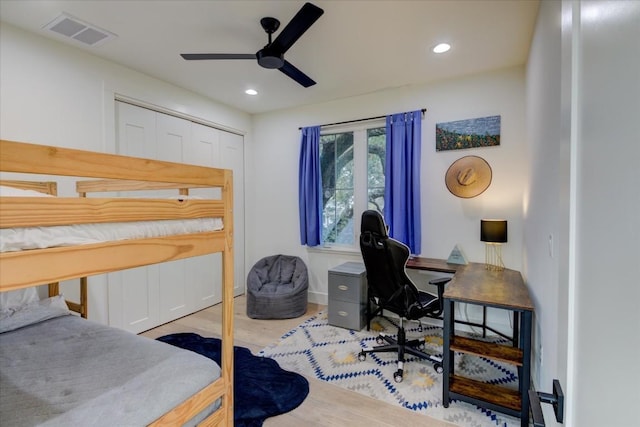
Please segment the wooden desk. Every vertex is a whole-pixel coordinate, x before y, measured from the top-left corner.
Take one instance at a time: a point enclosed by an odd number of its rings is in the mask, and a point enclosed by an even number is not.
[[[440,259],[417,257],[412,257],[407,261],[406,268],[411,269],[433,271],[437,272],[448,273],[455,273],[461,265],[457,264],[451,264],[446,262],[446,260]]]
[[[451,399],[457,399],[469,402],[485,408],[509,414],[520,418],[522,427],[529,426],[529,401],[528,392],[530,384],[532,316],[534,309],[528,290],[519,271],[506,269],[499,272],[486,270],[483,264],[474,263],[457,267],[455,274],[444,293],[443,392],[443,406],[448,407]],[[514,337],[518,337],[518,346],[507,346],[456,336],[454,328],[455,301],[514,311]],[[492,384],[488,384],[455,375],[454,370],[454,351],[456,351],[497,360],[515,365],[518,369],[519,387],[516,391]]]
[[[405,268],[417,270],[431,271],[444,273],[455,274],[457,270],[464,265],[447,263],[447,261],[442,259],[427,258],[421,257],[411,257],[407,263]],[[459,319],[455,320],[456,323],[482,328],[484,338],[488,330],[507,339],[511,339],[516,347],[518,340],[518,326],[514,327],[513,335],[509,336],[487,324],[487,306],[483,306],[482,311],[483,315],[482,319],[482,323],[478,323]],[[517,325],[517,313],[514,313],[514,325]],[[472,263],[467,265],[476,265],[484,268],[484,264]]]

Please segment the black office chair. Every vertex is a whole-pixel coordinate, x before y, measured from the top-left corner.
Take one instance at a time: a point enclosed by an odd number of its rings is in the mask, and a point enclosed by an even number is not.
[[[442,357],[428,354],[420,350],[425,345],[424,338],[407,341],[404,326],[404,320],[417,320],[426,316],[440,318],[443,310],[442,296],[445,284],[451,279],[446,277],[433,280],[428,282],[437,286],[437,295],[418,290],[406,273],[405,267],[411,252],[406,245],[389,237],[387,233],[387,227],[381,214],[373,210],[367,210],[362,215],[360,246],[367,274],[369,305],[372,301],[378,306],[377,313],[387,310],[399,316],[397,339],[385,334],[380,334],[376,340],[378,344],[386,344],[362,350],[357,356],[360,361],[366,360],[366,353],[381,352],[398,352],[398,369],[394,375],[394,380],[400,383],[403,379],[403,367],[407,353],[433,362],[435,371],[442,374]]]

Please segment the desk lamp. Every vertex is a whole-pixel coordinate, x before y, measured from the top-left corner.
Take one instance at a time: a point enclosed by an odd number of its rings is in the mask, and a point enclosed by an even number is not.
[[[481,241],[485,242],[485,268],[489,270],[498,271],[504,270],[504,264],[502,258],[501,248],[503,243],[507,242],[507,221],[500,219],[481,219]]]

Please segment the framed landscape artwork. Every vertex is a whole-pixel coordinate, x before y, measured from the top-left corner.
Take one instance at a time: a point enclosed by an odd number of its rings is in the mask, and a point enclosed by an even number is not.
[[[496,146],[500,145],[500,131],[501,115],[455,121],[436,124],[436,151],[476,148],[481,147]]]

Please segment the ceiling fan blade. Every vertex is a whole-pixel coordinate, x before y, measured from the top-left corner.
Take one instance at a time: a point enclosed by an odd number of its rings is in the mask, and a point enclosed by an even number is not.
[[[303,6],[282,31],[278,35],[275,40],[271,43],[270,47],[282,54],[286,52],[311,26],[324,12],[322,9],[310,3],[305,3]]]
[[[316,84],[316,82],[297,68],[287,61],[284,61],[284,65],[279,69],[280,71],[300,84],[306,88]]]
[[[214,60],[221,59],[225,60],[232,59],[256,59],[256,54],[233,54],[223,53],[219,54],[209,53],[198,53],[194,54],[180,54],[186,60]]]

